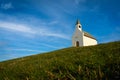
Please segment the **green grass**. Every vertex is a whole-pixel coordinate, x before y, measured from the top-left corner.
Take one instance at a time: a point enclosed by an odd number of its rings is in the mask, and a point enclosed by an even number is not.
[[[120,80],[120,41],[116,41],[118,42],[113,42],[109,43],[96,45],[97,46],[81,47],[77,48],[73,47],[68,48],[55,51],[47,53],[30,56],[16,59],[2,62],[0,62],[0,80],[118,80],[118,79]]]

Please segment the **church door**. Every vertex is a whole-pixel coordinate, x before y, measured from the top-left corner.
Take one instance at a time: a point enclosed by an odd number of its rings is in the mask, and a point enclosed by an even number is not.
[[[76,42],[76,47],[79,47],[79,41]]]

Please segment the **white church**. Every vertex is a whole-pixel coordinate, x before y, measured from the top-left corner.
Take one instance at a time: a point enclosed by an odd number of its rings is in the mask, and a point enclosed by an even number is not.
[[[72,38],[72,46],[75,47],[86,46],[97,45],[97,41],[93,36],[86,32],[82,30],[82,25],[81,25],[79,20],[77,20],[76,25],[76,27],[74,28],[76,28]]]

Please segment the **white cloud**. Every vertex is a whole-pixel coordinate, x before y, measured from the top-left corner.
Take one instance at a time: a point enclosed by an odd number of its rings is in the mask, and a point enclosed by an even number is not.
[[[69,40],[69,37],[68,36],[61,33],[57,33],[53,32],[45,31],[45,33],[41,35],[46,36],[51,36],[61,38]]]
[[[8,48],[5,50],[14,51],[21,51],[34,52],[45,52],[43,51],[30,49],[28,49],[16,48],[18,49],[12,48]]]
[[[42,42],[42,45],[50,48],[54,48],[57,49],[58,47],[52,45],[44,44]]]
[[[45,37],[43,36],[48,36],[60,38],[69,40],[69,37],[68,36],[61,33],[58,33],[54,31],[46,29],[45,27],[45,29],[41,28],[36,28],[38,29],[34,28],[33,28],[27,25],[15,23],[5,22],[0,21],[0,28],[2,28],[6,30],[18,33],[21,33],[21,35],[29,35],[33,36],[37,35],[41,36]]]
[[[32,30],[33,29],[24,25],[14,23],[4,22],[0,22],[0,28],[2,28],[12,31],[16,31],[25,33],[29,33],[34,34],[36,32]]]
[[[12,3],[8,2],[10,3],[2,4],[1,3],[1,8],[6,10],[9,9],[13,8],[13,7]]]
[[[63,46],[58,46],[47,44],[42,43],[41,45],[46,47],[55,49],[66,48]]]

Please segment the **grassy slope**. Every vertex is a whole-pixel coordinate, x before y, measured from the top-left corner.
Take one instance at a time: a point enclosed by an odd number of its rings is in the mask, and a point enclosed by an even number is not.
[[[32,56],[7,61],[3,62],[0,63],[0,80],[49,80],[47,79],[56,80],[96,80],[104,79],[109,80],[116,80],[119,78],[120,74],[120,41],[116,42],[115,42],[104,44],[99,44],[101,45],[87,47],[73,48],[73,47],[55,51],[43,54],[40,54]]]

